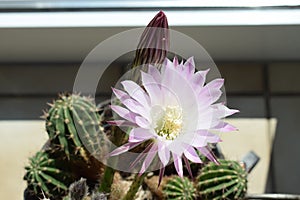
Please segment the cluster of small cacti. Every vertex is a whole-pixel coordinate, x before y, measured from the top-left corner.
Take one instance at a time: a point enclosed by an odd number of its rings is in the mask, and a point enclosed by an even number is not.
[[[92,181],[98,181],[101,171],[100,167],[102,164],[90,154],[97,154],[101,144],[102,130],[100,123],[101,119],[97,108],[91,99],[75,94],[72,95],[60,95],[59,99],[53,102],[49,111],[45,113],[46,124],[46,128],[49,138],[47,146],[30,159],[29,166],[26,167],[26,173],[24,177],[28,184],[28,189],[37,196],[42,196],[42,190],[48,196],[58,199],[65,195],[70,184],[80,177],[85,177]],[[70,175],[67,178],[66,174]]]
[[[164,187],[163,192],[165,196],[166,199],[188,200],[192,200],[196,198],[196,188],[194,187],[194,183],[191,181],[186,177],[180,178],[182,177],[176,176],[175,176],[169,180],[168,181]]]
[[[243,167],[240,162],[225,160],[219,160],[220,164],[210,163],[203,167],[197,179],[197,188],[200,193],[201,199],[213,200],[224,199],[241,199],[245,196],[247,189],[247,173]]]
[[[107,195],[103,193],[96,192],[92,192],[92,193],[90,196],[88,193],[89,189],[86,182],[86,179],[82,178],[80,180],[75,182],[70,185],[69,190],[68,196],[64,197],[63,200],[107,200]]]
[[[25,167],[26,171],[24,178],[27,182],[28,186],[28,189],[32,190],[36,194],[41,194],[42,190],[47,196],[55,197],[60,196],[66,193],[67,189],[66,185],[69,179],[68,174],[63,169],[59,169],[54,159],[50,158],[48,153],[44,151],[41,151],[29,159],[30,161],[29,165]]]
[[[186,177],[182,178],[178,176],[170,178],[164,187],[163,192],[166,199],[172,199],[191,200],[199,198],[205,200],[236,199],[243,199],[246,193],[247,189],[247,173],[243,167],[239,162],[226,160],[220,160],[218,164],[211,162],[204,165],[195,181],[195,183]]]

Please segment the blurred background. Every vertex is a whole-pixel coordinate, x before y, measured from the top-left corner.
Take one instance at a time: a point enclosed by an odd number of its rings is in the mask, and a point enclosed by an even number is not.
[[[233,1],[196,1],[116,0],[105,1],[101,0],[31,0],[13,1],[0,0],[0,136],[1,156],[0,171],[4,172],[12,164],[8,159],[18,159],[13,156],[22,153],[15,150],[13,154],[7,147],[15,149],[19,146],[30,147],[33,142],[42,141],[37,130],[44,131],[39,117],[50,102],[61,92],[72,91],[77,71],[87,54],[98,44],[113,35],[132,28],[145,26],[159,10],[163,10],[167,15],[170,27],[191,37],[200,43],[212,57],[224,78],[228,105],[242,111],[233,118],[252,120],[251,118],[267,119],[276,118],[277,122],[274,140],[270,140],[272,148],[267,174],[266,192],[288,193],[299,194],[300,190],[300,133],[298,129],[300,121],[300,1],[263,1],[255,0]],[[120,58],[109,67],[106,75],[97,91],[97,102],[110,98],[110,88],[118,79],[134,56],[133,52]],[[11,184],[8,179],[3,179],[0,185]],[[257,124],[248,123],[249,129]],[[21,166],[27,163],[21,160]],[[25,133],[34,134],[27,137]],[[32,126],[28,123],[39,123]]]

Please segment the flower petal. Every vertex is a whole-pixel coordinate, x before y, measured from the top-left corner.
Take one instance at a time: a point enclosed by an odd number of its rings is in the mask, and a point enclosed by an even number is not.
[[[200,91],[198,95],[201,100],[203,101],[199,102],[203,105],[210,105],[217,101],[221,96],[222,95],[222,91],[220,89],[223,84],[224,80],[222,79],[215,79],[203,87]]]
[[[189,140],[187,140],[183,141],[187,144],[189,144],[194,147],[203,147],[207,146],[208,143],[214,143],[221,142],[221,140],[219,136],[215,134],[208,132],[210,131],[204,130],[197,130],[194,134]]]
[[[208,69],[204,71],[199,71],[195,73],[191,80],[196,90],[198,90],[197,86],[198,87],[200,88],[203,87],[206,79],[206,76],[209,71],[209,69]]]
[[[217,159],[213,153],[214,152],[212,152],[207,148],[209,147],[198,147],[197,149],[205,156],[211,161],[217,164],[219,164],[218,160]]]
[[[172,153],[173,158],[174,162],[174,165],[179,176],[182,177],[183,177],[183,170],[182,161],[181,157],[174,153]]]
[[[162,179],[164,175],[165,169],[165,167],[161,167],[159,172],[159,176],[158,187],[160,186]]]
[[[125,127],[128,126],[133,127],[137,126],[137,124],[129,121],[123,120],[115,120],[113,121],[106,121],[108,124],[121,127]]]
[[[161,100],[160,102],[161,96],[161,91],[159,85],[152,76],[143,72],[141,72],[142,76],[142,81],[143,85],[147,92],[150,98],[151,103],[152,107],[154,105],[161,104]]]
[[[191,57],[189,58],[188,58],[184,64],[184,71],[186,78],[190,79],[194,73],[195,71],[195,66],[194,59],[195,58]]]
[[[131,143],[140,142],[146,140],[147,140],[154,137],[154,136],[148,129],[140,128],[134,128],[130,131],[129,136],[129,142]]]
[[[146,93],[138,84],[134,82],[129,80],[126,80],[121,82],[124,88],[130,96],[142,105],[149,105],[150,100]]]
[[[151,163],[155,156],[157,152],[157,145],[153,144],[153,145],[149,152],[148,152],[146,157],[142,165],[141,169],[139,173],[140,175],[144,173]]]
[[[193,176],[189,161],[188,160],[184,155],[183,157],[182,157],[184,161],[188,172],[191,178],[194,179]]]
[[[179,64],[177,56],[176,55],[173,59],[173,63],[174,67],[177,67]]]
[[[148,73],[152,76],[157,83],[160,83],[161,81],[161,75],[158,69],[155,67],[151,65],[149,65],[148,69]]]
[[[110,106],[113,111],[115,112],[121,117],[125,119],[134,123],[135,123],[135,118],[137,115],[131,112],[125,108],[124,108],[120,106],[114,105],[112,105]]]
[[[143,142],[135,142],[131,143],[127,143],[117,148],[108,154],[108,156],[115,156],[123,153],[126,152],[142,143]]]
[[[222,103],[220,103],[212,105],[213,110],[214,109],[213,113],[214,117],[221,119],[222,118],[233,115],[234,114],[239,112],[239,110],[234,109],[230,109]]]
[[[150,121],[151,120],[150,113],[149,108],[150,110],[150,108],[146,106],[147,107],[142,106],[141,104],[134,100],[130,98],[131,99],[126,99],[123,101],[122,102],[129,110],[137,114],[142,116],[146,119]]]
[[[223,132],[227,132],[236,131],[237,129],[236,127],[223,121],[220,121],[217,125],[212,128],[213,130],[217,130]]]
[[[170,157],[170,153],[169,149],[166,148],[166,146],[159,145],[157,146],[162,146],[158,148],[158,154],[161,161],[164,167],[169,163]]]
[[[202,162],[199,156],[193,147],[190,147],[184,151],[184,154],[186,158],[195,163],[202,163]]]
[[[150,124],[145,118],[139,116],[138,115],[135,119],[136,124],[142,128],[149,128]]]
[[[131,97],[126,93],[122,91],[115,88],[112,88],[113,91],[116,96],[120,101],[125,101],[123,100],[127,99]]]
[[[224,79],[220,78],[219,79],[215,79],[208,83],[205,87],[213,89],[221,89],[221,87],[222,87],[224,83]]]

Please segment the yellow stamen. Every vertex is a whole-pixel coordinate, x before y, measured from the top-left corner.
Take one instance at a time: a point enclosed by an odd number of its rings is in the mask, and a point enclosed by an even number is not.
[[[182,110],[177,106],[167,106],[165,110],[164,114],[161,118],[161,119],[157,121],[157,126],[155,130],[159,136],[163,137],[168,140],[173,140],[179,135],[182,128]]]

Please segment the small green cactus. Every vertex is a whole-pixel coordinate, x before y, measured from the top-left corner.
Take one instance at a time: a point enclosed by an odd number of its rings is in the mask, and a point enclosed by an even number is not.
[[[36,152],[36,155],[30,158],[29,157],[30,162],[28,166],[25,167],[26,173],[23,180],[26,180],[28,185],[28,189],[33,191],[37,195],[42,197],[43,192],[49,197],[58,197],[66,193],[67,187],[65,183],[69,177],[65,172],[57,167],[55,160],[50,158],[48,153],[44,151]]]
[[[201,198],[205,200],[234,199],[243,199],[246,193],[247,189],[247,173],[239,162],[226,160],[221,160],[219,165],[212,162],[203,167],[197,179],[198,184],[197,185]]]
[[[100,121],[100,117],[97,111],[98,111],[95,105],[90,98],[79,96],[81,95],[74,94],[70,95],[61,95],[51,106],[50,110],[45,114],[46,122],[46,127],[51,143],[55,144],[59,147],[64,150],[66,156],[70,159],[70,155],[76,155],[79,151],[81,156],[87,160],[86,150],[83,147],[84,144],[91,153],[96,153],[99,149],[101,133]]]
[[[183,200],[192,200],[196,199],[197,195],[196,189],[194,186],[193,182],[191,181],[186,177],[180,178],[182,177],[176,176],[175,176],[168,180],[167,182],[165,186],[164,185],[163,193],[166,198],[166,199]]]

